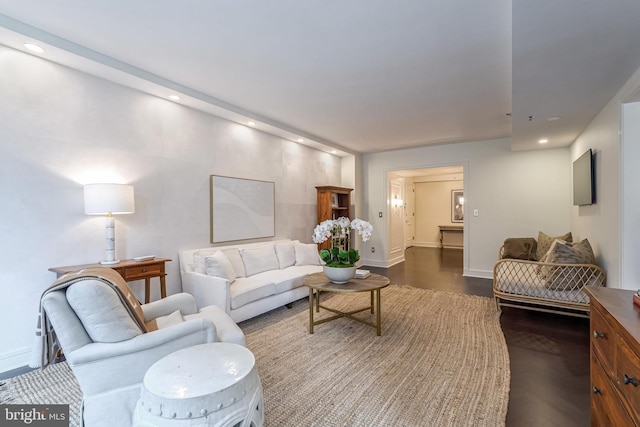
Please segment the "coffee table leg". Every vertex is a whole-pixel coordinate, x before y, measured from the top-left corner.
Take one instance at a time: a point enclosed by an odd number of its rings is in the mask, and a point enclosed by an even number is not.
[[[320,290],[316,290],[316,312],[319,312],[320,292],[321,292]]]
[[[376,328],[377,336],[381,336],[381,298],[380,289],[375,290],[376,296]],[[373,294],[372,297],[373,299]]]
[[[309,330],[310,334],[314,333],[314,325],[313,313],[314,307],[313,300],[314,296],[313,292],[313,288],[309,288]]]

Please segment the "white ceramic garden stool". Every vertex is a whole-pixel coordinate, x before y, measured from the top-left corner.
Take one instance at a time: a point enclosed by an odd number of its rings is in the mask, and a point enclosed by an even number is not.
[[[228,343],[213,343],[194,346],[177,351],[159,360],[150,367],[144,377],[141,395],[134,412],[133,427],[192,427],[196,426],[227,427],[235,426],[252,427],[262,427],[264,418],[263,397],[262,386],[255,365],[255,359],[251,351],[240,345]]]

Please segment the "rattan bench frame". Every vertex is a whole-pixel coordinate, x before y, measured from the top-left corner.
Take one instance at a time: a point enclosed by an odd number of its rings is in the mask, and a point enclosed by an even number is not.
[[[589,298],[582,290],[585,285],[600,286],[606,286],[606,272],[597,265],[589,264],[560,264],[514,259],[501,259],[494,265],[493,276],[493,292],[497,308],[501,310],[501,306],[520,308],[537,311],[547,312],[579,317],[589,317]],[[544,289],[538,284],[539,278],[533,276],[541,269],[552,272],[549,285]],[[503,252],[503,246],[499,251],[500,258]],[[573,301],[577,294],[580,301]]]

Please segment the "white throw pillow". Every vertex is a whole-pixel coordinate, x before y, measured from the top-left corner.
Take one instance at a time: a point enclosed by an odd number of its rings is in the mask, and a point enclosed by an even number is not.
[[[290,266],[294,265],[296,261],[294,244],[293,240],[288,242],[280,242],[275,244],[274,246],[280,269],[283,269]]]
[[[216,252],[215,248],[211,249],[205,249],[194,252],[193,256],[194,262],[193,268],[196,273],[202,274],[206,274],[205,258],[211,255]]]
[[[213,276],[223,278],[232,283],[236,280],[236,275],[233,266],[225,254],[221,251],[217,251],[212,255],[205,257],[205,262],[206,274],[209,276]]]
[[[274,249],[274,245],[271,244],[266,246],[253,249],[240,249],[240,254],[242,258],[247,278],[248,277],[265,271],[278,270],[279,266],[278,260]]]
[[[181,323],[185,320],[184,319],[180,310],[177,310],[172,313],[168,315],[155,318],[158,329],[162,329],[171,326]]]
[[[142,334],[142,331],[128,312],[115,289],[98,280],[83,280],[69,286],[66,291],[66,298],[89,335],[94,342],[105,342],[110,343],[128,340]]]
[[[294,243],[295,251],[295,256],[296,260],[295,265],[321,265],[321,260],[318,252],[318,248],[316,244],[305,244],[298,242]]]
[[[229,249],[223,249],[222,251],[227,257],[231,263],[235,272],[237,278],[245,277],[246,275],[243,262],[238,249],[236,248]]]

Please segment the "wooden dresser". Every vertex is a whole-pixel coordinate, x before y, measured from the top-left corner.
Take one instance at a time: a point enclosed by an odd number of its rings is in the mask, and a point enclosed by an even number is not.
[[[591,426],[640,426],[640,310],[632,301],[633,291],[598,287],[585,287],[590,298],[591,360]]]

